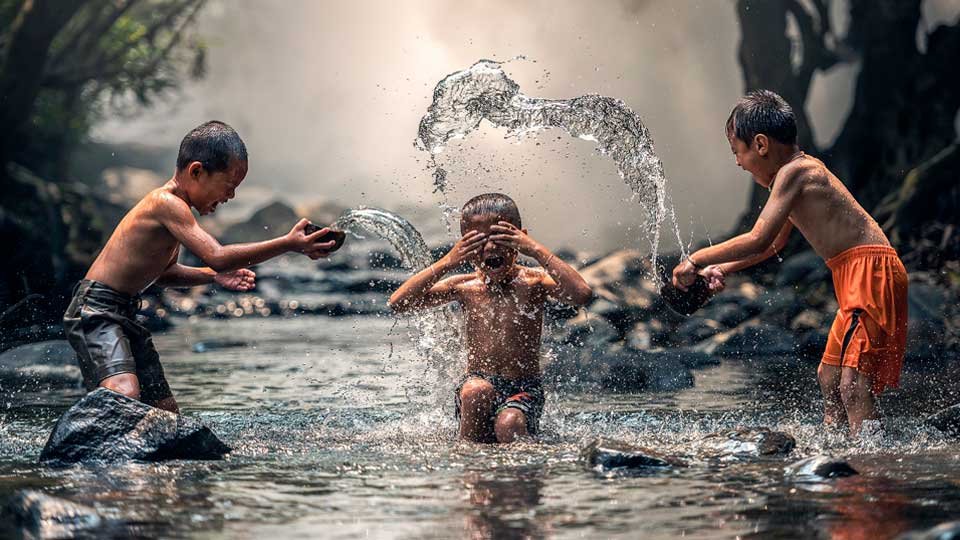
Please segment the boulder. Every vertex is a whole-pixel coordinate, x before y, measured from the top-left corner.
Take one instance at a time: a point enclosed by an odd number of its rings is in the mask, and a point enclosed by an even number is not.
[[[579,386],[589,386],[596,389],[618,392],[665,391],[693,387],[694,378],[690,370],[691,365],[701,365],[706,361],[713,361],[706,354],[685,350],[652,350],[640,351],[627,348],[618,343],[599,350],[578,349],[561,351],[556,358],[544,365],[544,379],[559,385],[575,384]]]
[[[753,319],[729,331],[717,335],[705,342],[698,344],[697,349],[724,357],[736,357],[740,356],[753,357],[794,355],[797,351],[797,341],[793,333],[788,330]]]
[[[960,437],[960,404],[957,404],[944,409],[925,418],[924,422],[929,425],[948,435],[955,437]]]
[[[0,385],[21,389],[78,388],[82,386],[82,375],[76,360],[76,354],[66,340],[49,340],[19,346],[0,353]]]
[[[819,455],[800,460],[789,465],[785,469],[785,477],[798,481],[810,481],[814,482],[834,478],[851,476],[859,474],[856,470],[845,461],[824,455]]]
[[[560,331],[552,338],[562,344],[586,348],[593,351],[600,351],[619,338],[619,334],[616,328],[608,321],[601,317],[580,317],[566,323]]]
[[[63,499],[51,496],[32,490],[20,490],[13,495],[6,509],[14,524],[29,534],[23,536],[45,538],[72,538],[82,531],[99,526],[103,521],[95,509]]]
[[[225,244],[261,241],[276,237],[287,233],[297,222],[299,218],[294,210],[284,202],[274,201],[254,212],[247,220],[228,226],[219,237],[220,241]]]
[[[777,273],[776,282],[777,287],[804,285],[831,279],[830,272],[822,258],[811,250],[795,254],[784,261]]]
[[[735,302],[721,303],[714,302],[702,309],[699,315],[707,319],[715,321],[725,328],[733,328],[750,318],[754,313],[748,310],[745,306]]]
[[[899,536],[897,540],[960,540],[960,521],[952,521],[940,524],[930,529],[923,531],[912,531]]]
[[[908,324],[907,357],[911,360],[918,360],[937,359],[941,358],[945,345],[944,339],[946,335],[946,318],[945,307],[948,295],[946,291],[936,286],[924,283],[913,282],[909,284],[908,295]]]
[[[55,465],[62,465],[80,462],[112,462],[129,460],[158,461],[174,459],[188,459],[205,460],[220,459],[231,450],[206,427],[194,420],[153,407],[105,388],[98,388],[80,400],[60,417],[40,455],[40,462]]]
[[[708,435],[701,440],[701,448],[714,457],[723,458],[754,457],[760,456],[787,455],[795,448],[796,444],[795,438],[786,432],[773,431],[767,428],[752,429],[748,428],[739,428],[732,430]]]
[[[675,330],[674,341],[681,343],[696,343],[710,338],[721,332],[724,328],[716,321],[701,317],[691,317],[685,321]]]
[[[651,450],[619,441],[600,438],[595,440],[581,450],[581,457],[587,467],[600,472],[629,471],[645,471],[687,466],[682,461],[663,455]]]

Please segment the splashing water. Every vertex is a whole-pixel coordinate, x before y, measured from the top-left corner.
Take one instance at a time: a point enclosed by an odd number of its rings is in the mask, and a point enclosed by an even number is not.
[[[413,313],[411,319],[416,330],[413,341],[418,354],[427,360],[427,370],[436,375],[437,379],[431,386],[435,388],[450,389],[466,370],[466,360],[462,345],[462,321],[458,313],[450,305]],[[385,240],[399,253],[404,267],[415,273],[435,262],[421,234],[409,221],[394,213],[381,209],[361,207],[345,211],[333,224],[334,228],[350,232],[362,238],[362,232],[370,232]],[[436,392],[437,400],[448,400],[449,392]]]
[[[600,153],[611,157],[618,167],[619,174],[638,200],[645,212],[643,230],[651,248],[651,259],[655,269],[661,225],[668,213],[672,216],[679,244],[679,233],[675,216],[669,208],[663,166],[655,151],[652,138],[639,117],[619,99],[592,94],[565,100],[555,100],[529,97],[520,92],[519,85],[508,77],[502,67],[504,62],[480,60],[468,69],[450,74],[438,83],[434,91],[433,101],[420,123],[415,146],[431,154],[435,191],[445,192],[448,181],[447,172],[436,165],[435,158],[450,140],[467,137],[485,119],[495,126],[508,128],[506,137],[519,139],[549,128],[561,128],[574,137],[595,142]],[[659,280],[655,272],[653,278]]]

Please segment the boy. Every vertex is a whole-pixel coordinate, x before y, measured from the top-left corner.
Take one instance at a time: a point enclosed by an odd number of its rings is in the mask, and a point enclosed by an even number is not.
[[[469,371],[456,389],[456,411],[460,421],[459,438],[477,442],[510,442],[536,434],[544,400],[539,361],[544,303],[549,296],[574,305],[584,305],[592,296],[592,290],[577,272],[528,235],[522,227],[519,211],[514,201],[505,195],[493,193],[475,196],[463,206],[461,216],[462,237],[444,257],[406,281],[389,299],[390,306],[398,313],[434,307],[454,301],[460,302],[465,312]],[[476,269],[474,273],[441,278],[465,262],[471,262]],[[528,268],[515,264],[518,253],[534,258],[542,268]]]
[[[301,252],[314,259],[326,256],[335,242],[317,242],[327,229],[305,234],[306,220],[300,220],[288,234],[268,241],[224,246],[199,226],[190,208],[194,208],[202,215],[214,213],[217,206],[233,198],[247,171],[247,150],[239,135],[224,122],[210,121],[189,132],[181,142],[175,174],[166,184],[146,195],[121,221],[75,291],[64,317],[65,332],[70,343],[76,351],[87,389],[104,387],[177,414],[178,407],[167,383],[149,331],[136,321],[140,293],[152,284],[181,287],[215,283],[232,290],[246,291],[254,288],[255,274],[246,268],[289,251]],[[187,267],[177,263],[181,243],[210,267],[204,268]]]
[[[897,387],[905,351],[907,324],[907,273],[881,228],[821,161],[805,154],[797,147],[795,118],[791,107],[776,93],[761,89],[739,99],[726,124],[727,137],[738,166],[751,173],[756,182],[770,190],[770,197],[750,232],[693,253],[673,270],[673,283],[682,288],[692,284],[698,273],[714,280],[767,259],[784,245],[793,226],[797,227],[831,270],[839,308],[817,373],[824,399],[824,424],[848,424],[852,436],[859,436],[863,420],[880,420],[874,399],[887,387]]]

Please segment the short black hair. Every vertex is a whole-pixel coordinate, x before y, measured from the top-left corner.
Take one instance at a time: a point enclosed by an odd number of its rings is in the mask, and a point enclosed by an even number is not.
[[[463,226],[463,219],[468,217],[493,214],[512,224],[518,228],[522,228],[522,224],[519,210],[516,204],[509,196],[499,193],[487,193],[476,196],[472,198],[464,204],[461,210],[461,230]]]
[[[755,90],[740,98],[730,114],[726,124],[726,131],[749,145],[757,134],[763,134],[785,144],[797,144],[797,127],[796,120],[792,107],[778,94],[769,90]]]
[[[183,170],[195,161],[200,162],[208,172],[219,172],[227,169],[231,159],[237,159],[244,162],[248,160],[247,149],[242,139],[232,127],[221,121],[211,120],[191,130],[183,139],[180,145],[177,161],[177,170]]]

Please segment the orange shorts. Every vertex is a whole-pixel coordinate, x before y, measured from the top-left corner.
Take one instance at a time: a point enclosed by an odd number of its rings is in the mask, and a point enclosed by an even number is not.
[[[877,395],[886,388],[898,385],[906,347],[907,327],[907,301],[908,279],[906,271],[895,250],[887,246],[870,245],[851,248],[828,260],[827,265],[831,270],[839,309],[830,331],[822,362],[829,365],[850,367],[872,378],[872,390]]]

